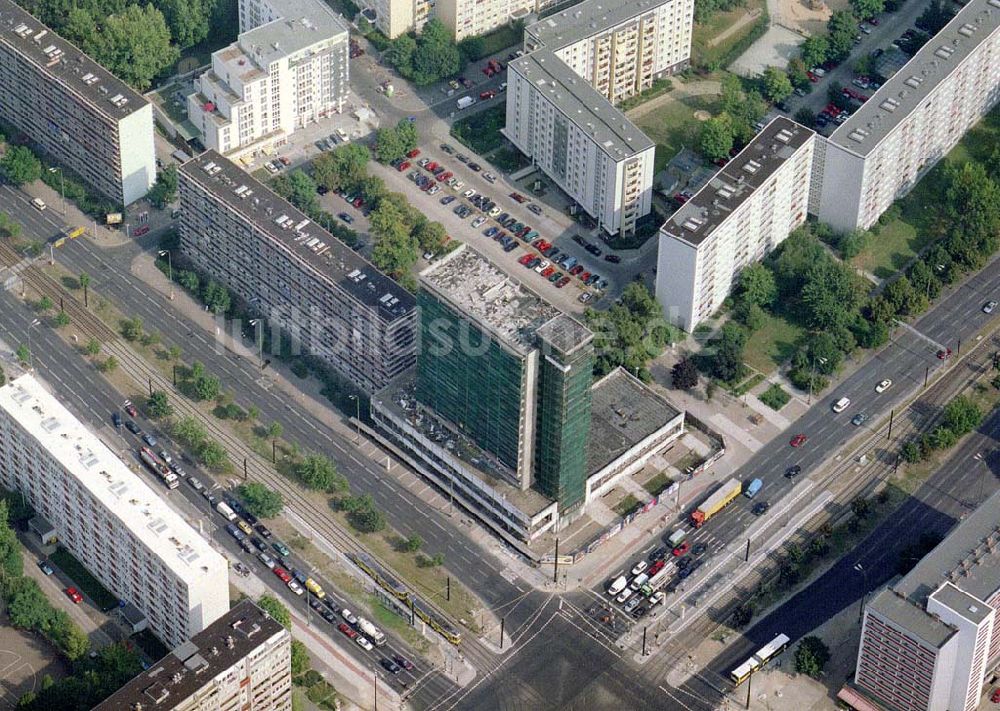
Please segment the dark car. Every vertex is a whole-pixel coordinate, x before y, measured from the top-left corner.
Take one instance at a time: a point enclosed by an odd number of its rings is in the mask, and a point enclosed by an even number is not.
[[[349,224],[353,223],[353,218],[346,213],[342,212],[338,214],[339,218],[346,223]]]
[[[397,655],[393,655],[393,661],[408,671],[412,671],[414,667],[413,663],[400,655],[396,654]]]
[[[272,534],[268,528],[262,524],[258,523],[255,527],[262,537],[266,539],[270,538]]]
[[[609,254],[604,256],[604,260],[612,263],[616,263],[616,264],[621,262],[621,258],[619,255]]]
[[[693,547],[691,552],[693,556],[698,556],[702,554],[706,551],[707,547],[705,544],[698,544]]]
[[[122,417],[117,411],[112,414],[112,422],[116,429],[120,429],[122,426]]]
[[[801,466],[797,465],[793,465],[788,468],[784,474],[785,478],[793,479],[801,473]]]
[[[400,673],[402,669],[400,666],[390,659],[386,658],[382,658],[380,661],[380,665],[390,673],[395,675]]]
[[[686,578],[692,574],[699,566],[699,563],[696,562],[681,570],[678,575],[682,579]]]
[[[133,434],[138,435],[142,433],[141,429],[135,422],[131,420],[127,420],[125,423],[125,427]]]
[[[758,516],[762,515],[769,510],[769,503],[765,501],[754,504],[752,510],[752,514]]]
[[[251,544],[259,551],[263,552],[267,550],[267,546],[261,539],[256,536],[252,536],[250,539]]]
[[[667,555],[668,549],[662,546],[655,549],[649,554],[648,559],[650,562],[663,558]]]
[[[481,166],[479,164],[475,163],[468,163],[468,168],[474,172],[478,172],[481,170]]]
[[[242,515],[244,519],[248,524],[252,526],[256,525],[258,521],[257,517],[252,514],[248,511],[244,511]]]

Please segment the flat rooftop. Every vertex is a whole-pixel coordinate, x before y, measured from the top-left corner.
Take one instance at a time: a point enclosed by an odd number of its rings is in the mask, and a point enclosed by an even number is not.
[[[944,582],[949,581],[964,592],[980,600],[988,600],[1000,587],[1000,504],[1000,490],[981,504],[978,508],[952,529],[946,538],[920,561],[915,567],[894,586],[894,590],[916,604],[923,606],[930,595]]]
[[[179,171],[223,202],[227,207],[252,224],[299,261],[379,314],[384,321],[391,322],[412,312],[415,307],[414,296],[380,271],[376,267],[307,217],[296,208],[216,151],[210,150],[182,165]]]
[[[591,390],[591,424],[587,447],[587,477],[594,475],[629,449],[653,434],[681,414],[671,403],[619,366],[594,384]]]
[[[815,134],[812,130],[784,117],[777,117],[770,122],[751,142],[721,169],[686,203],[669,217],[659,230],[665,234],[696,247],[705,241],[735,211]]]
[[[493,455],[479,447],[475,442],[460,432],[456,426],[432,410],[419,405],[416,396],[415,371],[411,368],[393,381],[376,395],[377,399],[388,412],[398,419],[404,419],[428,439],[440,445],[461,461],[483,482],[495,491],[497,505],[509,505],[527,516],[532,517],[552,505],[552,500],[533,488],[523,490],[512,483],[517,479],[515,472],[497,460]]]
[[[590,330],[562,312],[467,245],[463,245],[419,273],[421,282],[426,289],[474,322],[508,348],[521,355],[526,355],[538,346],[537,337],[554,338],[553,343],[566,353],[590,340],[594,336]]]
[[[319,43],[339,37],[346,43],[348,39],[348,28],[341,16],[322,0],[281,0],[277,5],[281,10],[282,17],[240,34],[238,42],[252,53],[260,65],[265,67],[271,62],[303,51]]]
[[[102,441],[82,423],[31,374],[25,374],[0,387],[0,408],[15,420],[110,512],[114,515],[155,555],[178,577],[190,582],[208,576],[215,580],[218,571],[227,569],[227,561]]]
[[[827,139],[859,156],[866,156],[901,123],[980,45],[1000,28],[1000,0],[970,0],[953,19],[925,45],[864,104]]]
[[[956,633],[955,629],[889,589],[884,589],[867,603],[866,609],[876,612],[933,649],[939,649]]]
[[[31,61],[71,92],[83,98],[98,111],[116,122],[147,106],[148,102],[128,85],[116,77],[72,44],[41,23],[25,10],[9,0],[0,0],[0,41]],[[33,88],[25,87],[25,92],[32,92]]]
[[[943,584],[930,598],[944,605],[973,624],[978,625],[994,610],[991,606],[962,591],[953,584],[949,582]]]
[[[509,67],[530,82],[544,98],[553,104],[560,113],[590,136],[596,145],[613,160],[620,161],[656,146],[651,140],[605,97],[571,69],[548,47],[544,47],[510,62]]]
[[[525,33],[551,49],[555,50],[599,34],[604,30],[621,24],[664,4],[671,0],[628,0],[616,3],[609,0],[585,0],[564,10],[531,24],[525,28]]]
[[[284,633],[285,629],[250,600],[245,599],[189,641],[182,644],[152,666],[95,707],[94,711],[118,711],[142,708],[169,711],[178,707],[194,694],[262,645]]]

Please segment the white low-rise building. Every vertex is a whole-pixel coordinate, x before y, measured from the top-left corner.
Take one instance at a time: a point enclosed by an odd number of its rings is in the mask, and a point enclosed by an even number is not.
[[[236,42],[212,54],[211,69],[195,79],[195,92],[188,96],[188,112],[191,122],[201,131],[205,147],[232,156],[262,152],[283,144],[294,131],[343,110],[349,90],[349,35],[345,23],[329,6],[316,0],[290,0],[274,6],[265,0],[245,0],[239,5],[241,33]]]
[[[715,312],[729,294],[743,268],[758,261],[780,244],[792,230],[805,222],[809,197],[815,135],[810,129],[783,117],[772,120],[752,141],[685,204],[668,218],[660,230],[657,265],[656,297],[669,321],[690,332]]]
[[[650,212],[655,144],[618,110],[615,104],[650,87],[655,79],[681,70],[688,64],[694,3],[689,0],[634,0],[609,8],[602,0],[588,0],[532,25],[525,30],[525,50],[529,53],[509,63],[505,136],[555,182],[610,235],[633,233],[638,220]]]
[[[25,374],[0,387],[0,486],[20,493],[55,528],[59,540],[113,595],[135,605],[145,615],[153,632],[170,647],[178,645],[207,627],[229,611],[228,562],[189,525],[106,444],[74,416],[32,374]]]
[[[893,202],[908,193],[924,175],[1000,100],[1000,0],[969,0],[954,18],[842,125],[818,146],[814,180],[816,187],[809,209],[822,221],[843,232],[870,227]]]

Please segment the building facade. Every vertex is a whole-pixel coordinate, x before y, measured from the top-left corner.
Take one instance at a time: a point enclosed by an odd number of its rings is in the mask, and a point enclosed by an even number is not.
[[[242,711],[291,711],[291,634],[251,601],[244,599],[207,628],[178,646],[169,654],[96,706],[95,711],[225,711],[238,709]]]
[[[792,230],[806,222],[815,139],[814,132],[788,119],[781,117],[773,120],[735,157],[686,203],[666,220],[660,230],[657,263],[656,297],[669,321],[690,332],[719,308],[734,286],[742,269],[760,260],[782,242]]]
[[[220,281],[254,308],[274,330],[285,333],[295,346],[324,360],[351,382],[372,393],[415,363],[417,316],[414,297],[356,253],[230,161],[211,150],[184,164],[179,171],[179,192],[182,210],[179,228],[182,250],[201,270]]]
[[[152,107],[145,99],[74,46],[40,23],[26,11],[8,0],[0,0],[0,118],[13,125],[46,153],[116,204],[128,205],[144,196],[156,181]]]
[[[117,597],[134,605],[145,615],[153,632],[168,645],[177,645],[211,625],[229,610],[228,563],[112,450],[78,420],[29,373],[0,386],[0,484],[8,490],[22,492],[28,503],[56,529],[59,542],[87,567],[94,576]]]
[[[953,18],[836,131],[818,147],[814,181],[818,188],[809,210],[822,221],[843,232],[869,228],[895,200],[905,195],[1000,99],[1000,0],[970,0]]]
[[[205,147],[229,155],[240,155],[268,150],[285,142],[294,131],[343,110],[349,90],[349,38],[346,24],[326,3],[310,0],[289,0],[277,7],[266,0],[243,0],[239,5],[241,33],[236,42],[213,53],[211,69],[195,79],[195,92],[188,96],[188,114],[191,122],[201,131]]]
[[[839,697],[860,708],[865,702],[894,711],[971,711],[979,706],[989,681],[1000,665],[1000,626],[996,623],[1000,604],[1000,527],[996,516],[1000,499],[1000,492],[987,499],[901,580],[873,596],[865,608],[854,683],[842,689]]]
[[[609,9],[601,0],[588,0],[525,28],[525,55],[509,63],[505,136],[579,204],[610,235],[633,233],[637,221],[651,210],[654,144],[616,108],[615,104],[650,87],[653,80],[685,68],[690,55],[693,0],[633,0]]]

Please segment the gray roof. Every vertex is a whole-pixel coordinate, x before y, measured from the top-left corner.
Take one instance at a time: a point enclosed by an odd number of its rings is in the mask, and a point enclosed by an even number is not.
[[[182,165],[179,171],[223,201],[231,209],[335,285],[378,313],[386,323],[408,315],[415,307],[415,300],[412,294],[383,274],[372,264],[328,232],[315,224],[296,208],[216,151],[210,150]]]
[[[829,140],[860,156],[866,156],[916,109],[953,70],[1000,27],[1000,0],[970,0],[945,27],[918,51],[916,55],[830,136]]]
[[[593,332],[587,327],[575,319],[565,314],[559,314],[536,330],[537,336],[546,344],[567,356],[593,340]]]
[[[923,642],[930,648],[939,649],[956,633],[956,629],[940,621],[937,617],[926,612],[889,589],[883,589],[866,604],[866,611],[876,613],[881,617],[891,622],[908,634]]]
[[[149,103],[143,97],[72,44],[41,23],[21,7],[8,0],[0,0],[0,42],[9,45],[18,53],[30,60],[73,93],[85,99],[98,111],[116,122],[145,107]],[[33,87],[24,87],[25,92],[35,91]]]
[[[992,607],[962,591],[953,584],[949,582],[944,584],[932,594],[931,598],[952,610],[957,614],[974,624],[979,625],[992,611]]]
[[[953,582],[958,588],[980,600],[988,600],[1000,587],[1000,491],[998,491],[955,527],[944,540],[929,553],[905,576],[893,588],[916,604],[924,605],[930,594],[946,580]],[[976,466],[987,466],[981,463]]]
[[[811,138],[815,135],[813,131],[785,117],[778,117],[773,120],[735,157],[720,170],[686,203],[669,217],[661,228],[662,232],[696,247],[703,242],[741,205]]]
[[[671,403],[619,366],[593,385],[591,391],[591,424],[587,447],[587,476],[595,474],[629,449],[651,435],[681,414]]]
[[[239,37],[239,43],[245,47],[260,49],[255,59],[264,66],[285,56],[304,50],[319,42],[341,35],[346,43],[348,36],[348,29],[341,16],[322,0],[282,0],[278,6],[283,11],[281,18],[242,33]]]
[[[580,339],[589,340],[593,334],[581,324],[562,312],[467,245],[462,246],[422,271],[419,277],[424,288],[449,304],[506,347],[523,357],[539,346],[536,336],[556,339],[552,344],[564,351],[573,349],[569,341],[581,345]],[[558,319],[556,323],[543,330],[546,325]]]
[[[614,27],[664,4],[666,0],[627,0],[623,2],[612,2],[608,0],[586,0],[525,27],[525,33],[554,50],[594,36],[606,28]]]
[[[189,641],[185,642],[95,707],[94,711],[116,711],[138,708],[168,711],[179,706],[196,692],[284,629],[250,600],[243,600]]]

